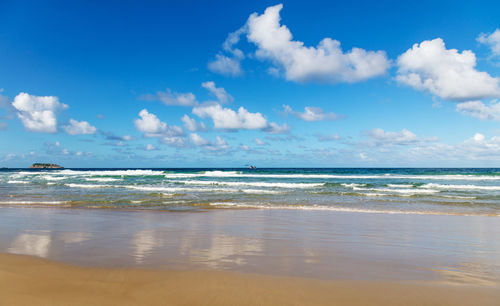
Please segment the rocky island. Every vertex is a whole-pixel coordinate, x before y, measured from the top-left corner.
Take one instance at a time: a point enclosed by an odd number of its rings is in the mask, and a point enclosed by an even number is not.
[[[59,165],[55,164],[47,163],[34,163],[28,168],[33,169],[63,169],[63,167]]]

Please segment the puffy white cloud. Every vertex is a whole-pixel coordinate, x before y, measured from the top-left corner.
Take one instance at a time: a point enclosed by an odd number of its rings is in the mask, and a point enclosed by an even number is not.
[[[473,117],[478,118],[482,120],[500,120],[500,101],[493,101],[487,105],[480,101],[470,101],[466,102],[457,104],[456,109],[458,112],[469,115]]]
[[[203,122],[197,123],[195,119],[190,118],[189,116],[185,114],[181,119],[184,124],[184,127],[188,130],[192,132],[194,132],[198,130],[205,130],[206,128],[205,124]]]
[[[139,112],[140,119],[134,119],[134,123],[137,130],[147,135],[151,135],[160,134],[167,130],[167,123],[161,122],[159,118],[154,114],[148,112],[147,109],[144,109]]]
[[[144,137],[151,138],[159,138],[162,143],[174,146],[180,147],[185,145],[184,132],[181,127],[175,126],[170,126],[163,122],[154,114],[148,112],[146,108],[140,111],[139,115],[141,118],[133,120],[136,127],[136,129],[144,134]]]
[[[74,135],[81,135],[85,134],[87,135],[96,133],[97,129],[96,128],[85,121],[79,121],[72,119],[69,120],[69,125],[67,125],[63,126],[63,128],[67,134]]]
[[[17,110],[17,115],[21,120],[24,126],[27,131],[51,133],[57,132],[57,123],[56,112],[68,108],[67,104],[60,103],[57,97],[53,96],[40,96],[30,95],[26,93],[19,93],[14,99],[12,106]]]
[[[370,137],[373,142],[377,145],[385,146],[386,145],[406,145],[415,143],[419,141],[418,137],[410,131],[406,129],[402,129],[401,131],[397,132],[383,131],[385,130],[378,128],[374,129],[366,132],[366,135]]]
[[[277,67],[283,70],[286,79],[299,82],[308,82],[312,81],[322,83],[355,82],[385,74],[391,64],[384,51],[368,51],[358,48],[353,48],[349,51],[344,53],[340,46],[340,42],[326,37],[315,47],[306,47],[302,41],[293,40],[292,34],[286,26],[280,24],[280,11],[284,5],[280,4],[267,8],[263,14],[254,13],[250,15],[245,26],[248,41],[255,44],[258,48],[256,54],[259,58],[271,60]]]
[[[330,120],[334,120],[338,119],[338,117],[335,113],[331,112],[329,113],[325,113],[321,108],[317,107],[313,107],[309,106],[305,107],[304,111],[303,113],[295,111],[288,105],[283,105],[284,112],[288,114],[291,114],[305,121],[317,121]]]
[[[220,129],[230,129],[234,130],[239,129],[262,129],[268,127],[267,121],[261,113],[249,113],[244,107],[240,107],[237,112],[229,108],[224,108],[219,104],[207,104],[209,105],[204,105],[193,108],[192,113],[201,118],[212,118],[215,128]]]
[[[225,151],[229,149],[230,148],[226,141],[220,137],[216,135],[216,140],[215,142],[209,141],[205,139],[199,135],[195,133],[191,133],[190,135],[190,139],[193,144],[197,146],[199,146],[211,151]]]
[[[489,34],[482,33],[478,36],[477,41],[483,44],[488,45],[491,49],[492,54],[496,56],[500,56],[500,29],[497,28],[493,33]]]
[[[160,101],[167,105],[174,106],[193,106],[198,104],[195,95],[192,93],[184,93],[172,92],[169,88],[165,91],[159,91],[155,94],[148,94],[139,96],[139,99],[143,100],[156,101]]]
[[[255,130],[259,129],[272,134],[280,134],[288,132],[290,128],[287,124],[279,125],[273,122],[269,123],[265,117],[260,113],[251,113],[243,107],[240,107],[237,112],[229,108],[224,108],[219,104],[206,104],[193,108],[192,113],[201,118],[211,118],[216,129],[235,130],[243,129],[250,130]]]
[[[209,62],[207,66],[210,71],[224,75],[231,76],[239,76],[243,74],[243,69],[242,71],[240,60],[237,58],[229,57],[218,53],[213,61]]]
[[[474,100],[489,97],[500,96],[499,78],[493,77],[487,73],[476,70],[476,58],[474,53],[469,50],[465,50],[460,53],[455,49],[446,49],[445,42],[440,38],[432,40],[424,41],[419,44],[414,44],[413,47],[398,57],[397,63],[398,69],[397,81],[410,86],[417,90],[428,91],[437,96],[446,99],[459,101],[468,100]]]
[[[233,97],[227,93],[225,89],[221,87],[217,88],[214,82],[212,81],[202,82],[202,87],[206,89],[217,98],[219,102],[224,103],[230,102],[233,101]]]

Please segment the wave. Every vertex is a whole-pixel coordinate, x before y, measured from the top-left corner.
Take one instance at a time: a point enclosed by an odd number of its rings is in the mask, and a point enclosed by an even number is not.
[[[500,214],[479,213],[475,214],[454,212],[430,211],[404,210],[365,209],[363,208],[351,208],[330,206],[310,205],[276,205],[254,204],[248,203],[226,202],[214,202],[209,204],[212,206],[227,207],[232,207],[256,209],[268,209],[281,210],[279,209],[292,210],[317,211],[334,211],[338,212],[361,213],[386,214],[422,215],[450,215],[473,216],[485,216],[500,217]]]
[[[110,188],[115,187],[117,186],[109,185],[97,185],[85,184],[81,184],[67,183],[69,184],[64,184],[65,186],[73,188]]]
[[[9,205],[30,205],[34,204],[45,205],[55,205],[68,203],[65,201],[38,201],[34,200],[36,201],[0,201],[0,204]]]
[[[479,180],[500,180],[500,175],[467,175],[463,174],[447,175],[410,175],[392,174],[362,175],[349,175],[327,174],[265,174],[247,173],[239,171],[205,171],[207,172],[193,173],[166,173],[164,178],[184,178],[207,177],[236,177],[259,178],[270,178],[283,179],[287,178],[294,179],[404,179],[427,180],[468,180],[472,181]]]
[[[6,183],[11,184],[28,184],[31,182],[27,181],[14,180],[10,180]]]
[[[281,183],[259,182],[236,182],[214,181],[176,181],[176,183],[181,183],[189,185],[189,184],[196,185],[209,185],[232,186],[253,186],[257,187],[286,188],[310,188],[322,186],[325,184],[323,183]]]
[[[119,181],[122,179],[112,178],[106,178],[108,177],[101,178],[97,177],[95,178],[85,178],[86,181],[104,182],[110,182]]]
[[[455,185],[449,184],[451,185],[445,184],[438,184],[430,183],[422,186],[422,187],[439,189],[444,190],[489,190],[494,191],[496,190],[500,191],[500,186],[488,186],[468,185]]]

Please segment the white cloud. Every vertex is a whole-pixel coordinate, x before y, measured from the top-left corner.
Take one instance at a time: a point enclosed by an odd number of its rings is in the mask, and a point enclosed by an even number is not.
[[[374,144],[383,146],[388,145],[406,145],[415,143],[419,140],[417,136],[413,133],[407,129],[403,129],[399,132],[395,132],[385,131],[379,128],[374,129],[366,132],[366,135],[370,137]]]
[[[145,148],[148,152],[149,151],[157,150],[157,146],[156,148],[155,146],[151,144],[147,144]]]
[[[191,133],[190,135],[190,139],[193,144],[197,146],[202,147],[208,150],[213,151],[224,151],[229,149],[230,148],[228,144],[227,144],[225,140],[218,136],[216,136],[216,140],[215,142],[209,141],[205,139],[199,135],[195,133]]]
[[[69,120],[69,125],[67,125],[63,126],[63,128],[66,132],[67,134],[74,135],[81,135],[85,134],[87,135],[96,133],[97,129],[96,128],[85,121],[79,121],[72,119]]]
[[[477,41],[490,47],[491,49],[492,54],[496,56],[500,56],[500,29],[497,28],[493,33],[489,34],[482,33],[478,36]]]
[[[328,141],[335,141],[342,140],[342,137],[337,133],[333,134],[329,134],[329,135],[318,134],[316,135],[319,141],[323,141],[321,142]]]
[[[473,117],[478,118],[482,120],[500,120],[500,101],[493,101],[488,105],[487,105],[480,101],[471,101],[457,104],[456,109],[460,113],[469,115]]]
[[[170,126],[163,122],[154,114],[148,112],[147,109],[144,109],[139,112],[140,119],[135,119],[134,122],[136,129],[144,134],[144,137],[151,138],[159,138],[161,142],[170,145],[180,147],[185,145],[184,132],[181,127],[175,126]]]
[[[248,41],[255,44],[258,48],[256,54],[258,58],[267,59],[283,70],[287,80],[302,82],[318,82],[323,83],[356,82],[385,74],[391,64],[384,51],[368,51],[358,48],[353,48],[345,54],[340,46],[340,42],[326,37],[315,47],[306,47],[303,42],[294,40],[290,31],[286,26],[280,24],[280,12],[283,6],[279,4],[267,8],[263,14],[254,13],[250,15],[246,24],[242,29],[246,32]]]
[[[305,121],[317,121],[330,120],[334,120],[338,119],[338,117],[335,113],[331,112],[329,113],[325,113],[321,108],[317,107],[313,107],[309,106],[305,107],[305,108],[303,113],[295,111],[289,106],[287,105],[283,105],[284,112],[288,114],[291,114]]]
[[[217,54],[214,60],[208,63],[207,67],[210,71],[224,75],[229,76],[239,76],[243,74],[243,71],[241,67],[240,60],[236,58],[229,57],[221,54]]]
[[[479,71],[475,69],[476,63],[476,58],[474,53],[469,50],[465,50],[460,53],[455,49],[446,49],[445,42],[440,38],[428,41],[424,41],[419,44],[414,44],[413,47],[398,57],[397,63],[398,69],[397,81],[410,86],[417,90],[428,91],[435,95],[444,99],[460,101],[467,100],[474,100],[489,97],[500,96],[499,78],[492,77],[488,73]]]
[[[267,120],[263,117],[261,113],[249,113],[244,107],[240,107],[237,112],[229,108],[224,108],[219,104],[211,104],[194,107],[191,112],[201,118],[212,118],[215,128],[220,129],[230,129],[234,130],[241,129],[262,129],[267,127]]]
[[[268,143],[267,143],[262,140],[258,138],[255,138],[254,141],[257,145],[262,146],[268,145]]]
[[[139,112],[140,119],[134,119],[134,123],[137,130],[147,135],[151,135],[160,134],[167,130],[167,123],[161,122],[159,118],[154,114],[148,112],[147,109],[144,109]]]
[[[204,123],[203,122],[197,123],[195,119],[190,118],[186,113],[181,119],[184,124],[184,127],[188,130],[192,132],[194,132],[200,130],[206,130],[206,127]]]
[[[195,95],[192,93],[184,93],[172,92],[169,88],[165,91],[158,91],[155,95],[150,94],[142,95],[138,98],[142,100],[156,101],[160,101],[167,105],[172,106],[193,106],[198,104]]]
[[[217,98],[219,102],[224,103],[231,102],[233,101],[233,97],[227,93],[225,89],[221,87],[217,88],[214,82],[212,81],[202,82],[202,87],[206,89]]]
[[[57,123],[56,112],[68,108],[67,104],[60,103],[57,97],[53,96],[36,96],[25,93],[19,93],[14,99],[12,106],[16,109],[18,117],[20,118],[24,126],[27,131],[51,133],[57,132]]]
[[[270,134],[285,134],[289,132],[290,128],[290,126],[289,125],[285,123],[281,125],[281,126],[274,122],[271,122],[262,130],[269,133]]]

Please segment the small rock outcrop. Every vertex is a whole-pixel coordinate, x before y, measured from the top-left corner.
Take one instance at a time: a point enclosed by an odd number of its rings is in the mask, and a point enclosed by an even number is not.
[[[28,168],[33,169],[63,169],[63,167],[59,165],[55,164],[47,163],[34,163]]]

